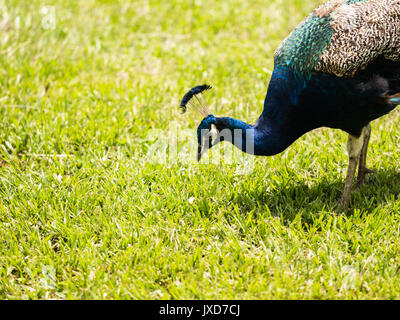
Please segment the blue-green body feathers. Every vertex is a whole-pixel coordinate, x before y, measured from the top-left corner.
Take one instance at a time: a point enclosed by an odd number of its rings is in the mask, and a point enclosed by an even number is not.
[[[282,43],[281,47],[277,49],[274,59],[275,67],[288,67],[300,73],[306,77],[308,77],[319,61],[321,55],[328,47],[331,41],[333,30],[329,23],[332,19],[328,16],[322,18],[312,15],[293,31],[289,37]]]

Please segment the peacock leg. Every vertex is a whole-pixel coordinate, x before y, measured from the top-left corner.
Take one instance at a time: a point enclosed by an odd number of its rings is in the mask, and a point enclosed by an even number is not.
[[[366,174],[373,173],[374,173],[374,171],[367,168],[366,166],[366,162],[368,147],[371,131],[371,126],[369,123],[363,130],[365,134],[364,137],[364,141],[360,156],[358,171],[356,190],[357,190],[364,184],[365,180]]]
[[[347,150],[349,155],[349,162],[345,185],[342,197],[340,202],[346,212],[348,208],[352,186],[355,173],[360,156],[364,143],[365,135],[367,130],[365,126],[362,131],[361,136],[357,137],[349,135],[347,146]]]

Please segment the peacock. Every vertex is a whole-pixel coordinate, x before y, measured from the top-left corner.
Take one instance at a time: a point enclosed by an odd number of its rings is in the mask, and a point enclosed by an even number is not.
[[[358,167],[355,191],[364,185],[366,174],[374,172],[366,167],[367,151],[371,133],[371,121],[387,114],[400,104],[400,0],[331,0],[321,5],[307,16],[296,29],[294,29],[274,53],[274,67],[265,98],[263,111],[254,125],[229,117],[217,117],[202,109],[204,118],[197,129],[198,150],[197,157],[198,162],[205,152],[222,141],[228,141],[243,151],[254,155],[271,156],[282,152],[301,136],[314,129],[321,127],[340,129],[348,134],[347,150],[349,161],[343,192],[340,203],[347,212],[355,174]],[[187,104],[192,104],[196,101],[201,102],[200,95],[210,89],[210,85],[202,85],[194,88],[185,95],[180,106],[185,112]]]

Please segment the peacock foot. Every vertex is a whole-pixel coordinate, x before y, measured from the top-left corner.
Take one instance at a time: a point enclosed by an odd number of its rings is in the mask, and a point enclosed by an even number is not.
[[[365,182],[366,175],[369,174],[373,174],[377,173],[373,170],[366,168],[365,168],[358,173],[357,182],[356,186],[354,191],[358,191],[362,186]]]

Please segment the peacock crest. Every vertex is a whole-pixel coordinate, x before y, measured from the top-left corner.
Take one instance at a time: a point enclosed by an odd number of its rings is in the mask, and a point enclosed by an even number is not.
[[[207,104],[202,97],[204,93],[213,88],[209,85],[205,84],[203,85],[197,86],[189,90],[184,96],[181,102],[180,107],[183,114],[187,111],[187,107],[188,105],[198,112],[204,117],[208,116],[210,113]]]

